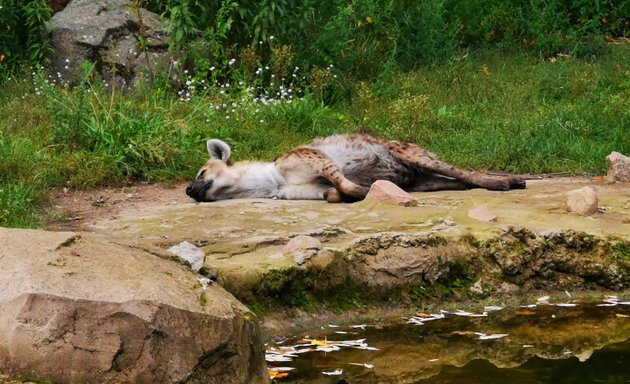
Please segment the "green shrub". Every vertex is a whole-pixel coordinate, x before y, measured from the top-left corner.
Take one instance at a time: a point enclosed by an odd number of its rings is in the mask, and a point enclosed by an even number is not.
[[[53,15],[48,0],[0,0],[0,82],[4,81],[18,70],[22,62],[27,62],[31,64],[44,64],[47,56],[53,51],[47,37],[46,25]]]

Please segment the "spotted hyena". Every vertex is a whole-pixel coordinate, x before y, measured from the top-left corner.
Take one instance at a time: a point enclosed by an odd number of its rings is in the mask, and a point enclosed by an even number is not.
[[[422,191],[459,190],[474,188],[502,191],[525,188],[526,184],[523,178],[515,176],[496,178],[480,173],[462,170],[441,161],[434,155],[414,144],[377,138],[366,134],[334,135],[318,139],[283,155],[274,162],[230,162],[231,148],[224,142],[216,139],[208,140],[207,145],[210,158],[197,174],[195,179],[186,190],[187,195],[199,202],[252,197],[263,198],[327,200],[331,202],[360,200],[365,197],[371,184],[377,180],[389,180],[408,192]]]

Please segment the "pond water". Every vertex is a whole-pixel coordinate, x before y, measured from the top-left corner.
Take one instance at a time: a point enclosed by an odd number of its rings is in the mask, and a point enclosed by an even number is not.
[[[278,375],[272,382],[285,383],[351,383],[511,383],[630,383],[630,303],[610,299],[604,302],[588,304],[564,303],[557,305],[547,302],[535,306],[505,309],[487,308],[485,313],[451,312],[439,312],[435,314],[417,313],[409,318],[382,324],[353,324],[342,326],[331,324],[312,334],[286,338],[276,337],[268,347],[267,354],[271,377]]]

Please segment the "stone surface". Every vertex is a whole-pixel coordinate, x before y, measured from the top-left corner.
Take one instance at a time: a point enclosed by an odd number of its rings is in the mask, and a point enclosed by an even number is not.
[[[525,295],[533,289],[571,290],[577,287],[621,289],[628,286],[628,260],[623,252],[630,244],[630,189],[619,183],[614,184],[582,178],[528,180],[528,189],[506,192],[478,190],[413,193],[420,206],[414,207],[370,203],[332,204],[321,201],[296,201],[249,199],[197,204],[185,196],[182,189],[173,191],[173,196],[181,196],[181,200],[156,203],[157,196],[135,201],[132,206],[85,221],[81,228],[114,237],[121,243],[159,251],[186,240],[200,246],[207,255],[204,267],[216,271],[217,282],[242,300],[280,299],[295,294],[297,288],[310,292],[338,292],[347,284],[354,284],[366,292],[382,293],[386,297],[397,289],[424,287],[482,277],[489,287],[518,287],[516,295],[506,291],[496,296]],[[605,214],[589,217],[566,214],[566,192],[583,186],[597,187],[601,205],[608,207]],[[296,266],[295,254],[284,252],[289,239],[301,235],[317,238],[323,248],[303,251],[302,265]],[[491,225],[469,217],[468,208],[486,204],[501,220],[500,225]],[[616,247],[611,240],[617,238],[624,240]]]
[[[284,247],[284,252],[294,252],[300,250],[314,249],[317,250],[321,249],[322,245],[321,241],[314,237],[302,235],[298,235],[290,240]]]
[[[73,85],[79,84],[85,75],[80,63],[87,61],[95,64],[95,68],[106,81],[116,85],[119,89],[128,88],[139,81],[150,70],[155,71],[168,68],[172,60],[167,50],[169,42],[165,26],[158,15],[141,8],[137,13],[134,9],[131,0],[74,0],[61,11],[54,15],[49,25],[50,37],[54,50],[51,60],[51,66],[53,74],[59,73],[63,81]],[[138,41],[141,36],[146,42],[146,49],[140,47]],[[141,16],[142,22],[139,21],[138,12]]]
[[[373,183],[365,199],[367,201],[405,206],[416,206],[418,201],[409,193],[403,190],[395,184],[389,181],[383,180],[379,180]]]
[[[182,262],[188,263],[193,271],[198,272],[203,266],[205,258],[204,252],[189,242],[185,241],[181,243],[169,248],[168,251],[179,258]]]
[[[215,284],[204,288],[189,269],[169,260],[162,259],[142,249],[113,242],[97,234],[0,229],[0,262],[2,266],[0,277],[0,364],[4,373],[38,378],[60,383],[132,382],[137,383],[252,383],[267,382],[262,341],[256,317],[230,294]]]
[[[598,208],[598,196],[596,191],[591,187],[587,186],[582,188],[569,191],[566,193],[567,199],[566,203],[568,211],[580,215],[592,215],[596,213]]]
[[[488,207],[484,205],[480,205],[472,208],[468,210],[468,216],[474,219],[487,222],[497,222],[497,216],[493,213],[492,213]]]
[[[606,157],[608,166],[607,177],[610,181],[630,182],[630,157],[624,155],[618,152],[613,152]]]

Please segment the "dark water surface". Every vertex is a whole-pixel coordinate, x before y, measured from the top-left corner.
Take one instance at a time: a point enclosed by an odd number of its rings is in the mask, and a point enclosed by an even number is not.
[[[334,345],[334,341],[365,339],[364,345],[379,350],[367,350],[343,346],[337,351],[327,352],[317,351],[295,354],[290,362],[269,362],[270,367],[291,367],[288,376],[274,381],[280,383],[460,383],[464,384],[481,383],[630,383],[630,305],[599,307],[595,304],[579,305],[571,308],[543,305],[532,308],[505,309],[488,313],[487,317],[469,317],[446,314],[444,318],[425,322],[421,325],[407,324],[405,319],[380,326],[368,325],[363,329],[350,326],[328,327],[307,338],[323,345],[306,347],[301,337],[290,338],[275,347],[301,344],[300,350],[323,348]],[[507,336],[486,340],[480,339],[480,334],[492,335],[503,334]],[[323,373],[342,369],[341,375],[328,376]]]

